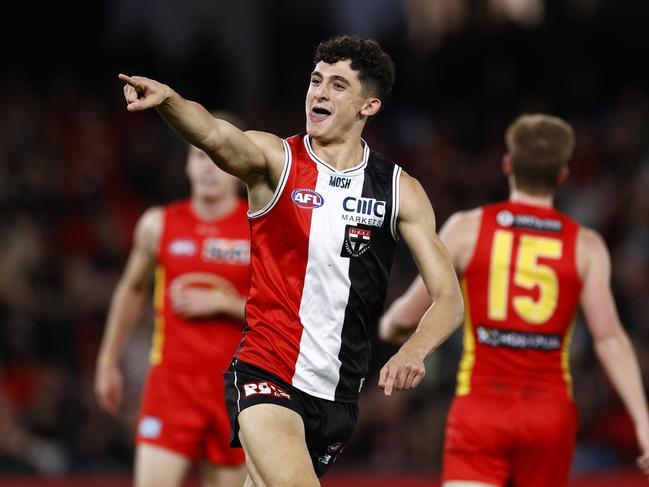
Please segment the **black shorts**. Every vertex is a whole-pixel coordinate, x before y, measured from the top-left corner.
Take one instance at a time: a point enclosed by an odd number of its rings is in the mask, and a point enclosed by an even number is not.
[[[238,435],[239,431],[238,414],[248,407],[258,404],[275,404],[296,411],[302,418],[305,429],[306,443],[316,473],[320,478],[331,467],[349,439],[358,419],[358,408],[357,403],[331,401],[315,397],[300,391],[271,373],[245,362],[235,359],[225,373],[225,398],[231,426],[230,447],[241,447]]]

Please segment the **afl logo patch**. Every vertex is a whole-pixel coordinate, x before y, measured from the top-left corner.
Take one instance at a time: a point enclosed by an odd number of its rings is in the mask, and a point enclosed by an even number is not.
[[[293,201],[298,207],[308,209],[312,209],[321,207],[323,205],[324,201],[323,197],[318,193],[311,189],[305,188],[301,188],[293,191],[291,196]]]
[[[497,223],[502,226],[509,227],[513,225],[515,220],[514,216],[511,212],[506,210],[502,210],[497,214],[496,219]]]
[[[168,248],[171,255],[184,257],[188,257],[192,256],[196,253],[197,249],[196,243],[190,239],[181,239],[183,238],[174,240],[170,243]]]

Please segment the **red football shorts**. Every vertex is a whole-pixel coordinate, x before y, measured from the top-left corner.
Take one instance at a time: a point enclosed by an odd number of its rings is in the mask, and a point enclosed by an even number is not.
[[[243,449],[229,447],[230,435],[229,417],[225,407],[223,374],[221,370],[196,372],[180,371],[160,366],[151,367],[141,401],[141,408],[135,442],[153,444],[180,454],[194,460],[205,459],[214,464],[231,466],[243,464],[245,460]]]
[[[532,399],[513,396],[479,396],[469,395],[455,398],[449,413],[445,435],[442,476],[443,481],[460,480],[480,482],[503,486],[507,485],[531,487],[560,487],[565,485],[569,472],[575,447],[578,422],[576,405],[568,398],[550,398],[546,395],[541,398]]]

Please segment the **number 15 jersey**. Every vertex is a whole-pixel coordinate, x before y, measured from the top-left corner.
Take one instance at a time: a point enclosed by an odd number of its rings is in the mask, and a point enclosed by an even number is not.
[[[553,208],[544,208],[507,201],[483,207],[479,235],[474,253],[462,277],[462,286],[465,302],[464,350],[459,369],[456,394],[460,396],[476,393],[501,390],[540,391],[571,396],[572,392],[569,364],[569,347],[582,284],[576,266],[576,242],[580,226]]]

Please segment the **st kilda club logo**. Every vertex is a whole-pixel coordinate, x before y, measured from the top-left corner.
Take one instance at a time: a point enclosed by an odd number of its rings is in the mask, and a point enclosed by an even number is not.
[[[347,225],[345,229],[345,236],[341,256],[344,257],[359,257],[369,250],[371,241],[371,236],[372,232],[371,230],[349,225]]]

